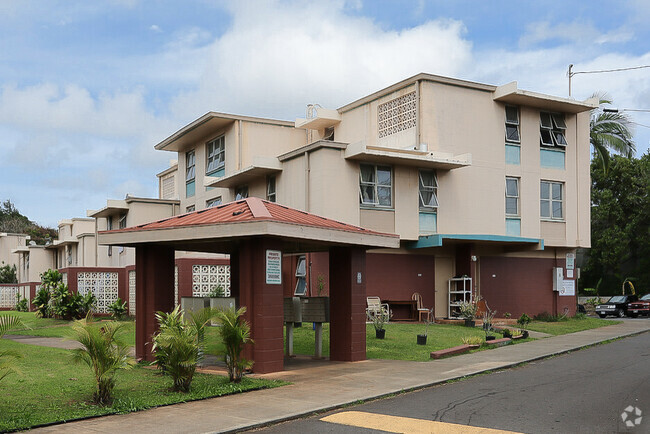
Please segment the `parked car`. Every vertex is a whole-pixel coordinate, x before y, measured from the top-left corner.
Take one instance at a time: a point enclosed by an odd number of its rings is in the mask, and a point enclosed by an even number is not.
[[[622,317],[626,316],[628,307],[628,303],[634,302],[638,300],[638,297],[635,295],[620,295],[611,297],[607,302],[597,305],[595,310],[598,315],[602,318],[604,318],[608,315],[613,315],[618,317]]]
[[[635,318],[640,315],[650,316],[650,294],[647,294],[643,296],[638,300],[629,303],[627,309],[628,316]]]

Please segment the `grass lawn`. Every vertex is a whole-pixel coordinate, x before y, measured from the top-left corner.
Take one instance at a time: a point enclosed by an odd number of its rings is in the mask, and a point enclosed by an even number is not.
[[[578,318],[568,317],[566,319],[554,322],[534,321],[529,324],[527,328],[533,331],[541,332],[553,335],[560,335],[565,334],[617,324],[621,323],[621,321],[614,321],[588,317]]]
[[[99,407],[90,403],[95,385],[91,370],[86,364],[77,365],[72,363],[70,351],[23,344],[2,339],[0,343],[0,351],[11,350],[23,356],[12,364],[20,372],[11,374],[0,382],[0,432],[28,428],[36,425],[84,417],[129,412],[164,405],[264,388],[277,387],[288,383],[246,377],[237,385],[229,383],[227,377],[217,375],[195,374],[191,392],[187,394],[169,392],[171,381],[169,377],[163,377],[156,371],[138,366],[129,370],[119,372],[116,377],[116,386],[114,390],[115,401],[111,407]]]

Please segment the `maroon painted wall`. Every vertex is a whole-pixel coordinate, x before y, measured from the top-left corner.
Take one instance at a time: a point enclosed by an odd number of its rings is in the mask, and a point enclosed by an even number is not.
[[[306,253],[307,269],[307,273],[306,277],[308,290],[307,296],[318,296],[318,276],[323,276],[324,280],[324,288],[320,295],[323,296],[329,296],[329,252],[317,252],[315,253]],[[295,274],[298,259],[300,255],[283,256],[283,297],[293,297],[297,281]]]
[[[399,300],[410,300],[414,292],[419,292],[422,297],[424,308],[430,308],[434,307],[435,291],[435,263],[434,256],[368,253],[366,256],[367,284],[366,288],[367,296],[378,296],[382,299]],[[394,319],[405,319],[408,315],[407,309],[393,308]]]
[[[570,315],[574,315],[576,310],[576,296],[559,296],[557,292],[553,292],[552,275],[552,270],[555,266],[564,267],[564,259],[517,258],[507,257],[480,257],[480,292],[491,310],[497,310],[497,317],[502,317],[505,312],[511,313],[513,318],[519,317],[523,312],[531,316],[544,312],[552,314],[563,314],[566,307]]]

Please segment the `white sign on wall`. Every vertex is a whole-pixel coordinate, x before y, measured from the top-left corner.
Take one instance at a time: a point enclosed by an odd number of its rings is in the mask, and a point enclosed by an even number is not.
[[[563,283],[562,287],[559,292],[560,297],[561,296],[575,296],[575,280],[564,280]]]
[[[566,256],[566,266],[567,270],[573,270],[575,266],[575,254],[573,253],[567,253]]]
[[[281,264],[282,256],[281,251],[271,250],[266,250],[266,284],[282,284],[281,278],[282,274]]]

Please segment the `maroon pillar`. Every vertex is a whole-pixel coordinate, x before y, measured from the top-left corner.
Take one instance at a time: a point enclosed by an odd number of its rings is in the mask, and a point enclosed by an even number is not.
[[[170,248],[150,245],[136,246],[136,359],[153,360],[151,349],[151,336],[159,329],[155,317],[157,311],[169,312],[174,309],[174,250]]]
[[[330,249],[329,256],[330,300],[330,359],[340,361],[357,361],[366,359],[366,317],[365,313],[366,303],[366,251],[360,248],[338,247]]]
[[[279,242],[268,239],[244,240],[240,245],[238,252],[231,255],[231,287],[234,296],[238,297],[239,306],[244,306],[248,309],[244,317],[251,324],[251,337],[254,341],[254,345],[247,345],[244,352],[244,357],[254,361],[253,371],[257,373],[265,373],[282,371],[284,359],[283,342],[283,292],[281,283],[267,283],[266,277],[266,254],[269,250],[280,251]]]

